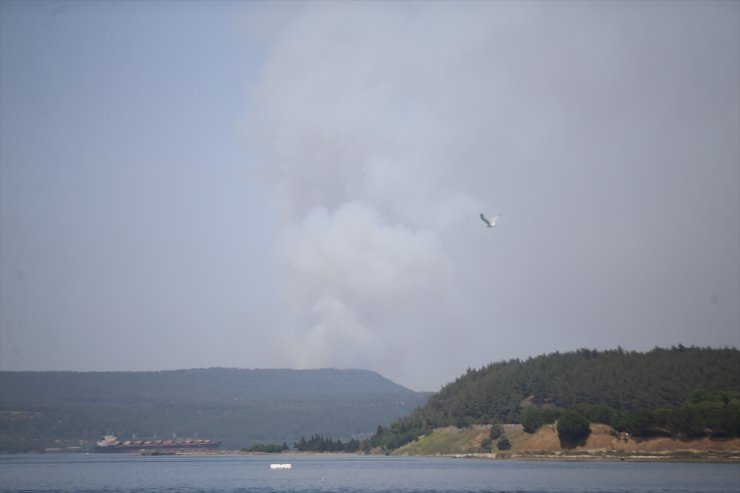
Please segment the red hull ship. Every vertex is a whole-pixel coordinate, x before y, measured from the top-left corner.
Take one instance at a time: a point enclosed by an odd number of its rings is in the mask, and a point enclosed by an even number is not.
[[[183,438],[164,439],[136,439],[121,441],[112,435],[107,435],[97,442],[94,452],[99,453],[123,453],[147,451],[169,451],[174,452],[181,451],[216,450],[220,448],[222,442],[209,439]]]

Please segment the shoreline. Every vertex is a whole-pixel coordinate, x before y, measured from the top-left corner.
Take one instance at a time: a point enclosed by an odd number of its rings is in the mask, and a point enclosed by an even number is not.
[[[727,463],[740,464],[740,451],[654,451],[650,453],[642,453],[638,451],[622,452],[603,451],[585,452],[540,451],[505,453],[469,453],[447,454],[400,454],[333,452],[310,452],[288,451],[274,454],[254,452],[241,452],[237,450],[212,453],[196,453],[177,454],[187,456],[227,456],[276,457],[389,457],[447,458],[458,459],[533,461],[594,461],[623,462],[663,462],[686,463]]]
[[[588,439],[574,448],[564,447],[552,425],[543,426],[533,433],[524,432],[522,425],[503,424],[505,436],[510,440],[510,450],[499,450],[497,446],[490,450],[483,450],[482,445],[489,436],[490,426],[481,425],[464,428],[450,427],[436,429],[399,449],[396,455],[439,455],[460,458],[474,458],[496,460],[587,461],[675,462],[732,463],[740,464],[740,439],[711,439],[706,437],[690,440],[671,437],[660,437],[637,439],[617,432],[605,424],[591,423]]]
[[[540,451],[505,453],[412,454],[359,453],[337,452],[309,452],[289,451],[278,453],[241,452],[237,450],[221,450],[223,451],[170,454],[142,454],[130,453],[113,454],[128,457],[156,458],[163,457],[212,457],[216,456],[231,457],[272,457],[276,459],[290,457],[357,457],[380,458],[436,458],[482,460],[548,462],[651,462],[740,464],[740,451],[654,451],[650,453],[642,453],[638,451],[626,452],[601,451],[587,452]],[[4,452],[2,455],[51,454],[79,454],[107,456],[111,455],[92,452],[61,451],[57,452],[29,452],[13,454]]]
[[[574,462],[660,462],[683,463],[717,463],[740,464],[740,451],[729,453],[682,453],[668,452],[662,453],[658,452],[650,454],[630,453],[618,454],[602,452],[598,453],[569,453],[542,451],[541,452],[502,454],[487,454],[483,453],[477,454],[455,454],[443,455],[443,457],[462,459],[497,460],[529,461]]]

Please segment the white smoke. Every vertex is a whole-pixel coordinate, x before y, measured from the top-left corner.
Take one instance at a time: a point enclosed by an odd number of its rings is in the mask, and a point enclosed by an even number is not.
[[[385,346],[404,339],[393,335],[394,330],[402,331],[397,320],[410,310],[419,310],[418,300],[439,298],[449,284],[452,273],[451,263],[440,249],[437,239],[432,233],[386,222],[374,208],[355,202],[346,202],[333,211],[318,206],[298,224],[287,226],[282,243],[284,264],[294,282],[292,295],[295,304],[313,319],[310,327],[300,336],[297,361],[306,366],[377,366],[381,360],[385,370],[391,370],[395,364],[375,354]]]
[[[676,220],[687,220],[659,206],[683,200],[682,183],[695,183],[707,196],[689,212],[714,232],[728,230],[728,224],[708,225],[724,202],[737,203],[737,192],[725,184],[735,183],[737,115],[721,108],[737,108],[737,48],[725,39],[737,39],[736,6],[723,3],[646,4],[559,2],[307,2],[278,4],[278,15],[256,15],[259,35],[270,46],[261,75],[251,91],[248,119],[249,146],[273,192],[280,219],[280,260],[289,281],[288,300],[299,321],[286,338],[290,361],[306,366],[368,367],[414,387],[432,388],[455,377],[468,366],[508,357],[581,347],[626,345],[624,333],[648,348],[660,341],[646,327],[682,327],[684,343],[693,341],[693,325],[674,308],[686,294],[663,290],[664,280],[658,273],[694,269],[689,246],[671,258],[655,251],[688,243]],[[480,212],[505,214],[501,226],[490,232],[477,217]],[[699,148],[702,159],[721,163],[723,173],[707,174],[697,165]],[[642,302],[651,292],[666,292],[663,304]],[[667,177],[659,187],[644,177]],[[724,287],[732,278],[705,280]],[[704,45],[684,36],[690,30]],[[660,258],[660,268],[645,259]]]
[[[474,81],[470,73],[453,73],[470,67],[464,58],[475,56],[488,27],[478,19],[475,10],[465,9],[449,18],[452,11],[409,4],[337,3],[308,3],[277,36],[260,82],[251,95],[250,143],[276,193],[283,228],[280,254],[290,285],[291,306],[303,315],[304,324],[289,337],[296,360],[305,366],[369,367],[399,379],[414,350],[434,351],[429,342],[448,338],[450,314],[448,301],[456,287],[454,263],[442,240],[461,223],[470,223],[482,209],[478,200],[466,192],[463,184],[471,180],[459,158],[464,155],[466,129],[460,126],[457,104],[459,97],[449,91],[459,83]],[[447,37],[435,29],[451,21],[465,24],[466,30]]]

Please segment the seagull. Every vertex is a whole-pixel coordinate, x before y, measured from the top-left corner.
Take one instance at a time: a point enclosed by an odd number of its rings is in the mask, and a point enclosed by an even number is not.
[[[482,212],[479,217],[486,223],[487,227],[494,227],[497,221],[501,216],[502,215],[496,215],[489,219],[485,217],[485,216]]]

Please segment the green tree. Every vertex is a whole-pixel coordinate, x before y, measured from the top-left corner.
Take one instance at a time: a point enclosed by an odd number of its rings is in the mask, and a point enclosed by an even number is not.
[[[504,435],[499,438],[497,442],[497,448],[500,450],[508,450],[511,448],[511,444],[508,438]]]
[[[706,425],[711,429],[711,436],[716,438],[725,437],[733,437],[740,436],[740,407],[729,407],[710,409],[705,412]]]
[[[250,447],[246,449],[240,449],[244,452],[263,453],[279,453],[284,450],[282,446],[278,444],[255,444]]]
[[[489,438],[484,438],[481,443],[480,447],[483,452],[490,452],[492,445],[492,440]]]
[[[533,433],[537,431],[541,426],[545,424],[545,420],[543,415],[540,409],[533,407],[528,407],[522,415],[521,422],[524,428],[524,431],[528,433]]]
[[[299,441],[294,444],[295,448],[299,451],[304,451],[308,450],[308,445],[306,439],[302,436]]]
[[[669,415],[667,425],[671,432],[677,435],[682,435],[690,437],[695,436],[700,436],[704,434],[706,429],[706,423],[704,417],[697,409],[689,407],[684,407],[673,411]]]
[[[621,425],[621,421],[619,413],[614,409],[602,404],[598,404],[594,405],[590,404],[579,404],[571,407],[576,410],[592,423],[599,423],[608,425],[616,429],[620,429]]]
[[[503,428],[500,423],[495,423],[493,424],[492,424],[490,432],[489,437],[492,440],[496,440],[503,435]]]
[[[644,409],[640,409],[630,412],[625,419],[625,427],[626,431],[635,436],[652,436],[658,433],[654,415],[651,411]]]
[[[546,424],[550,424],[557,420],[561,413],[561,409],[553,407],[540,408],[530,407],[525,410],[522,416],[521,424],[522,424],[526,433],[534,433],[542,426]]]
[[[557,424],[557,428],[558,434],[561,444],[564,448],[572,448],[578,445],[584,444],[590,433],[590,425],[588,420],[575,410],[569,409],[564,412],[560,417]]]

